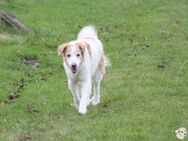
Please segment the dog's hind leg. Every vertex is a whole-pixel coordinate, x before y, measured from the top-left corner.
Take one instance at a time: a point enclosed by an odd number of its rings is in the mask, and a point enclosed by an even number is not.
[[[104,73],[105,75],[105,68],[104,57],[102,57],[100,62],[99,65],[98,69],[97,70],[93,79],[94,79],[94,95],[91,99],[91,101],[92,105],[96,105],[99,104],[100,100],[100,87],[101,81],[103,78]]]
[[[102,75],[100,71],[97,71],[94,77],[94,95],[91,99],[91,101],[92,105],[96,105],[99,104],[100,100],[100,87],[101,81],[103,77],[103,73]]]

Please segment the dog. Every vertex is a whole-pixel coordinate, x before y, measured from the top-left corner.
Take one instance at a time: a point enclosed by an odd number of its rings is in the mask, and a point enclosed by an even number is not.
[[[104,55],[103,46],[101,42],[98,38],[97,33],[94,27],[90,25],[89,26],[83,27],[81,30],[78,34],[77,40],[74,40],[63,44],[58,47],[58,55],[63,56],[64,63],[63,64],[68,80],[68,85],[73,97],[73,101],[76,108],[81,115],[86,114],[87,110],[87,106],[91,105],[89,104],[95,105],[99,104],[100,100],[100,88],[101,80],[102,80],[105,73],[105,69],[106,67],[111,65],[109,59]],[[92,89],[93,91],[93,97],[91,97]]]

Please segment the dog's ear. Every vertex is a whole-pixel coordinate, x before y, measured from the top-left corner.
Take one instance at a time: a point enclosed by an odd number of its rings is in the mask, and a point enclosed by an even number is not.
[[[65,43],[61,45],[58,47],[58,55],[61,56],[59,55],[64,55],[67,48],[69,44],[70,43]]]
[[[79,47],[82,53],[82,56],[84,54],[85,50],[86,49],[87,49],[90,56],[91,58],[91,49],[89,44],[85,42],[80,42],[82,43],[78,43],[78,47]]]
[[[91,48],[89,44],[85,42],[84,43],[87,49],[90,56],[91,58]]]

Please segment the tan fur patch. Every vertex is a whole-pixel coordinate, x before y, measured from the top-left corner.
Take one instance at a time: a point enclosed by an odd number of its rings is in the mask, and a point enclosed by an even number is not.
[[[81,50],[82,54],[83,54],[86,48],[87,48],[87,49],[89,53],[91,59],[91,49],[89,44],[85,42],[81,42],[83,43],[77,43],[77,45]]]
[[[85,42],[84,43],[89,53],[89,54],[91,58],[91,49],[89,44]]]
[[[70,46],[69,43],[65,43],[61,45],[58,47],[58,55],[65,55],[65,53],[68,47]]]
[[[76,43],[76,47],[79,48],[80,52],[81,50],[82,56],[83,56],[85,49],[84,45],[81,43]]]
[[[78,46],[76,46],[77,48],[76,49],[76,53],[79,53],[80,55],[80,59],[82,63],[83,60],[83,53],[82,49]]]
[[[104,56],[102,57],[101,58],[99,65],[99,69],[101,73],[101,74],[105,74],[105,67],[104,60]]]

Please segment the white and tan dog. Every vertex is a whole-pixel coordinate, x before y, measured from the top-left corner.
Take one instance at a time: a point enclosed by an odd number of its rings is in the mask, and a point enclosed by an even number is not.
[[[74,40],[70,42],[60,45],[58,49],[58,54],[63,56],[64,60],[64,67],[68,78],[68,82],[69,88],[70,89],[73,96],[74,103],[80,114],[85,114],[87,111],[87,107],[90,103],[90,101],[93,105],[97,105],[100,101],[100,84],[104,74],[105,74],[105,67],[111,64],[109,60],[104,54],[103,50],[103,46],[100,40],[98,39],[97,34],[93,26],[86,26],[79,32],[77,40]],[[93,87],[94,96],[91,99],[92,85]]]

